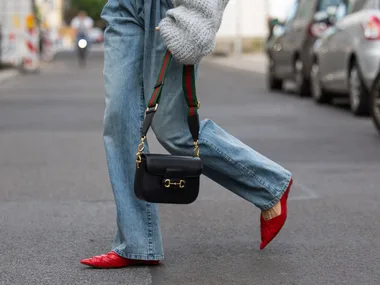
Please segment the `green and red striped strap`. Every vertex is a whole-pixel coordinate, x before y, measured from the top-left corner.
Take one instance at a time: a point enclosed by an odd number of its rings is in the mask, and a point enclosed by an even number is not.
[[[152,108],[156,106],[159,102],[160,97],[162,92],[164,81],[166,77],[166,73],[168,69],[168,67],[171,61],[172,57],[171,53],[168,50],[165,55],[164,60],[161,67],[160,73],[157,80],[155,87],[154,85],[154,90],[152,95],[149,101],[148,108]]]
[[[199,117],[198,110],[200,106],[196,95],[195,72],[195,67],[192,65],[185,65],[183,68],[183,90],[185,98],[188,108],[188,123],[190,132],[195,144],[199,148],[197,143],[199,134]],[[172,59],[171,52],[167,51],[164,58],[158,78],[151,97],[149,101],[148,106],[145,113],[145,117],[142,128],[141,133],[141,138],[145,140],[145,138],[153,120],[153,118],[158,106],[162,92],[164,82],[169,65]],[[198,152],[199,155],[199,149]]]
[[[183,89],[188,108],[189,108],[188,112],[189,116],[192,116],[198,114],[199,103],[196,95],[195,74],[195,69],[194,65],[185,65],[183,69]],[[161,96],[165,78],[166,78],[166,74],[169,66],[172,59],[172,55],[168,49],[165,55],[158,78],[152,95],[149,101],[148,105],[148,109],[155,108],[159,101]]]
[[[194,65],[186,65],[184,66],[183,75],[183,87],[184,93],[188,108],[188,115],[191,116],[197,115],[198,113],[199,104],[196,93],[195,76],[195,69]]]

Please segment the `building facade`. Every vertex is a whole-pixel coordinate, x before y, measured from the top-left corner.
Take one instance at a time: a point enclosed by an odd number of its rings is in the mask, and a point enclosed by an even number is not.
[[[241,51],[253,51],[262,49],[264,41],[268,34],[268,28],[267,21],[268,17],[274,17],[284,19],[286,16],[287,11],[294,0],[230,0],[225,11],[223,21],[217,36],[217,52],[226,52],[230,53],[234,51],[236,45],[241,45]]]
[[[47,26],[50,29],[56,30],[62,27],[63,23],[63,18],[64,0],[35,0],[38,8],[41,15],[43,24]]]

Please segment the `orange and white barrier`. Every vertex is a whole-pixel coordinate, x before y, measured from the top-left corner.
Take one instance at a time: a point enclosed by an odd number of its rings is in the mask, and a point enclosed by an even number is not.
[[[26,33],[25,34],[25,54],[23,60],[23,68],[28,71],[33,71],[38,70],[39,66],[39,39],[38,30],[36,29],[27,29]]]
[[[24,70],[29,71],[37,71],[39,68],[40,55],[39,42],[39,32],[35,24],[34,15],[29,15],[26,20],[25,43],[25,48],[26,46],[25,53],[23,59],[23,66]]]
[[[1,42],[1,51],[0,64],[11,65],[26,71],[30,70],[33,71],[39,68],[39,37],[38,33],[39,28],[35,19],[34,4],[37,1],[25,0],[0,0],[0,11],[1,33],[3,36]]]
[[[7,63],[13,65],[14,67],[17,63],[17,58],[14,56],[9,56],[9,55],[13,55],[17,49],[17,35],[13,32],[9,34],[7,39],[8,39],[7,45],[5,45],[5,49],[2,51],[3,53],[8,55],[8,60]]]

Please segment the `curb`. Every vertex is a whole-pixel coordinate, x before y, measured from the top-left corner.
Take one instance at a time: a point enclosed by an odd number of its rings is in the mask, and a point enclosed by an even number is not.
[[[0,84],[2,84],[6,82],[8,80],[13,78],[17,76],[23,75],[29,73],[33,74],[38,73],[51,63],[53,60],[51,61],[40,61],[39,66],[36,70],[32,71],[27,71],[23,72],[23,71],[18,69],[12,68],[4,70],[0,70]]]
[[[17,70],[6,70],[4,71],[0,71],[0,84],[1,84],[10,79],[20,74]]]

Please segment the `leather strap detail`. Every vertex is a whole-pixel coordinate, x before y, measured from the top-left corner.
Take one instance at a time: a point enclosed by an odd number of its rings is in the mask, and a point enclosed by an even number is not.
[[[188,123],[190,132],[195,143],[198,141],[199,133],[199,116],[198,114],[199,104],[196,93],[195,73],[195,69],[194,65],[184,65],[183,70],[183,90],[185,98],[188,108]],[[172,59],[172,56],[169,50],[167,50],[161,68],[157,81],[156,85],[154,87],[153,93],[150,99],[145,113],[145,117],[141,131],[141,137],[145,138],[148,132],[153,120],[155,113],[157,110],[165,80],[168,68]]]

